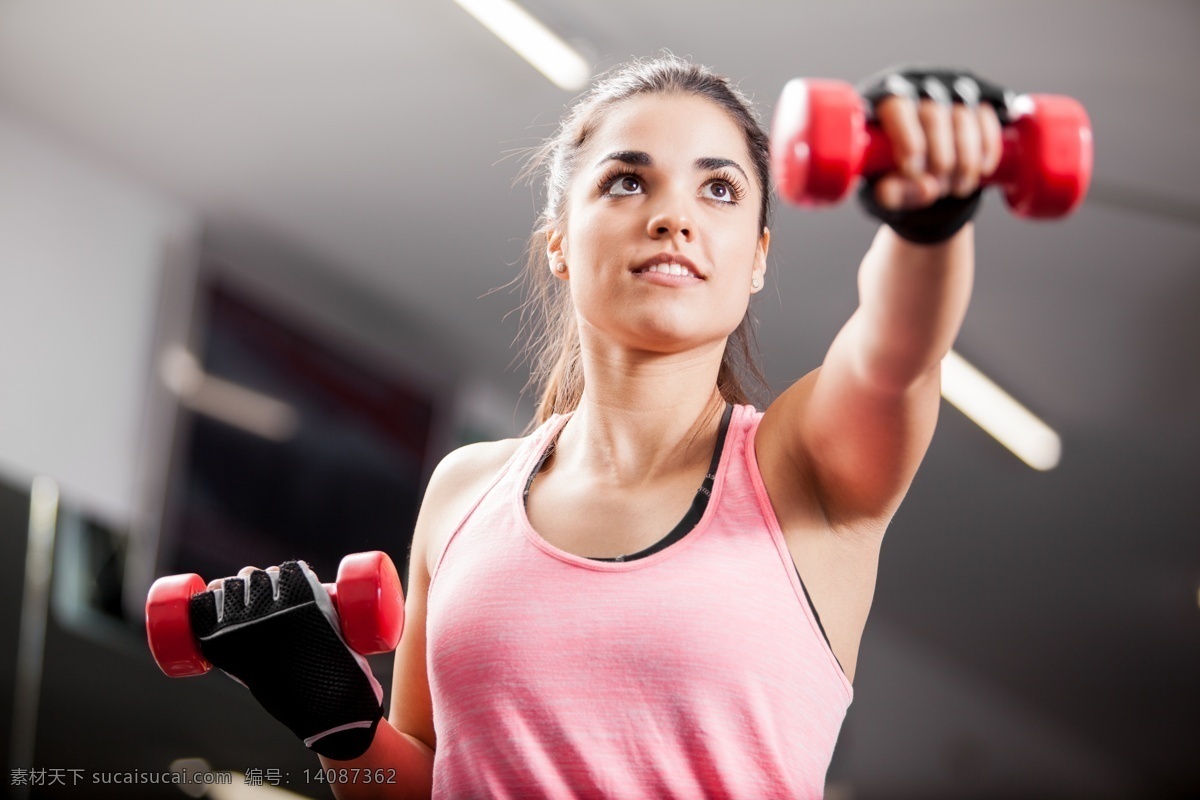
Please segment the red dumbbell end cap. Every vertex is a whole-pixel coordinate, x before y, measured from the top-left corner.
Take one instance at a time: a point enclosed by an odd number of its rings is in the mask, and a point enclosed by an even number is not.
[[[394,565],[387,555],[378,551],[353,554],[342,559],[338,572],[335,595],[343,636],[352,650],[365,655],[387,652],[395,649],[403,632],[404,620],[404,598],[400,580]]]
[[[1089,188],[1093,170],[1093,143],[1091,123],[1083,105],[1071,97],[1052,95],[1026,95],[1017,99],[1013,124],[1018,132],[1020,159],[1013,179],[1005,184],[1005,199],[1016,215],[1029,218],[1056,218],[1069,214],[1081,204]]]
[[[805,204],[807,197],[806,191],[808,172],[809,150],[806,138],[808,123],[808,95],[806,82],[801,79],[794,79],[786,84],[775,107],[771,129],[770,144],[771,170],[779,196],[788,203]]]
[[[860,173],[869,139],[862,100],[853,86],[840,80],[792,79],[785,87],[776,106],[771,133],[771,164],[778,194],[787,202],[804,206],[828,205],[842,200],[855,184]]]
[[[196,573],[162,577],[155,581],[148,594],[146,605],[146,625],[148,642],[154,659],[162,671],[170,677],[183,677],[204,674],[212,667],[202,654],[191,630],[189,607],[191,596],[206,591],[206,583]]]

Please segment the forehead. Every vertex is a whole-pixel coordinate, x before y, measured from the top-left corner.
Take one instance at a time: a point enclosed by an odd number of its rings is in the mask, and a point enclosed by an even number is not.
[[[669,161],[675,158],[691,163],[697,157],[722,157],[735,159],[748,173],[751,169],[748,146],[743,131],[728,111],[713,101],[696,95],[670,94],[643,94],[618,103],[604,115],[584,149],[585,158],[599,157],[610,152],[626,150],[642,150],[658,160]]]

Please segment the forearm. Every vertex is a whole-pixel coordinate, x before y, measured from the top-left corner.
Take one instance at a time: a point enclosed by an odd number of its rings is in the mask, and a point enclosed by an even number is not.
[[[904,240],[885,226],[880,231],[863,261],[859,274],[860,306],[855,316],[861,350],[858,361],[865,380],[874,386],[901,391],[928,374],[949,350],[960,329],[969,301],[973,281],[974,259],[973,225],[969,224],[947,241],[937,245],[917,245]]]
[[[346,770],[347,781],[332,784],[334,795],[342,800],[374,798],[386,798],[390,800],[430,798],[432,789],[433,750],[417,738],[400,732],[385,720],[381,720],[370,748],[361,757],[347,761],[336,761],[321,757],[321,764],[333,777]],[[364,776],[370,772],[370,781]]]

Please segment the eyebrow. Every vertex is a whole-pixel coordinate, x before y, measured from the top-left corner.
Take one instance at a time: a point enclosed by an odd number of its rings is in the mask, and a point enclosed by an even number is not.
[[[610,161],[616,161],[636,166],[649,167],[653,165],[653,159],[649,154],[643,151],[617,151],[609,154],[596,163],[597,168]],[[742,174],[745,179],[750,180],[742,167],[735,161],[726,158],[712,157],[703,157],[695,160],[694,165],[697,170],[711,171],[727,167],[732,167]]]

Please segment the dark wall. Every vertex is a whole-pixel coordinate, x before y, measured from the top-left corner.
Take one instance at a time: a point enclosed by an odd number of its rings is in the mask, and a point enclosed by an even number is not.
[[[28,494],[10,487],[0,486],[0,687],[0,716],[5,722],[0,731],[6,793],[13,793],[11,768],[56,769],[65,785],[31,787],[28,797],[60,797],[185,798],[179,788],[144,784],[117,786],[94,783],[94,773],[164,772],[176,758],[203,758],[216,771],[278,770],[286,789],[308,797],[332,798],[328,788],[312,778],[320,762],[286,729],[262,711],[246,689],[217,671],[195,678],[169,679],[161,673],[151,658],[142,626],[120,618],[120,600],[112,585],[120,577],[113,560],[119,560],[122,535],[61,510],[57,535],[52,609],[48,621],[33,764],[9,764],[15,665],[28,513]],[[381,656],[371,659],[377,675],[387,691],[390,681],[390,658]]]
[[[10,767],[11,731],[15,685],[16,643],[18,638],[20,605],[23,588],[24,566],[29,509],[29,494],[0,482],[0,724],[0,759],[6,786]]]

